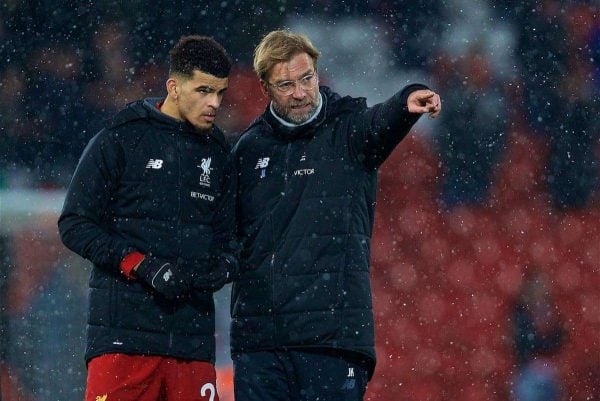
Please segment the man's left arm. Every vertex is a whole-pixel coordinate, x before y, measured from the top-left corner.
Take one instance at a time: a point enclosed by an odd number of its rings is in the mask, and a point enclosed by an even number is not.
[[[378,168],[389,155],[400,141],[405,137],[421,115],[429,113],[431,118],[437,117],[441,111],[441,103],[439,95],[424,85],[418,84],[413,84],[404,88],[384,102],[363,110],[355,115],[351,123],[351,131],[350,142],[351,150],[356,158],[370,168]]]

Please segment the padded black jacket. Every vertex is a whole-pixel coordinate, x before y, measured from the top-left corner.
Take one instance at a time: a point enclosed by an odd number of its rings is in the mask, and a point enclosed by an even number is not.
[[[243,134],[233,150],[237,179],[238,234],[242,245],[241,263],[243,270],[240,280],[234,283],[232,295],[232,353],[240,353],[261,350],[296,348],[324,348],[362,354],[375,365],[374,328],[369,271],[370,241],[374,217],[377,169],[421,115],[409,113],[406,106],[408,95],[416,89],[427,89],[422,85],[410,85],[386,101],[369,108],[364,98],[341,97],[326,87],[320,87],[323,104],[318,116],[310,124],[289,129],[275,119],[268,108]]]
[[[228,251],[235,223],[233,191],[228,191],[228,160],[230,148],[221,132],[215,127],[209,135],[196,133],[190,124],[178,121],[160,112],[155,106],[161,99],[149,99],[130,104],[90,141],[83,153],[68,189],[63,209],[58,224],[61,237],[65,245],[76,253],[94,262],[90,280],[86,359],[103,354],[116,352],[132,354],[160,355],[193,360],[215,361],[213,294],[205,292],[194,292],[187,300],[169,301],[136,280],[128,280],[118,269],[123,256],[134,249],[201,272],[209,268],[207,261],[209,251]]]

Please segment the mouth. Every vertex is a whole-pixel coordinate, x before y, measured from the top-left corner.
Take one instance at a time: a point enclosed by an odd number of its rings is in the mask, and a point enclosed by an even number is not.
[[[296,110],[301,110],[309,107],[310,105],[310,103],[305,103],[307,104],[297,105],[290,105],[291,109]]]
[[[202,116],[204,120],[210,122],[214,121],[214,120],[216,116],[215,114],[204,114]]]

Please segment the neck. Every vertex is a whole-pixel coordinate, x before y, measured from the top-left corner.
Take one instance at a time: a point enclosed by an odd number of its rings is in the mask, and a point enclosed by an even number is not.
[[[174,100],[168,95],[167,95],[160,109],[161,112],[177,120],[182,120],[182,119],[179,112]]]

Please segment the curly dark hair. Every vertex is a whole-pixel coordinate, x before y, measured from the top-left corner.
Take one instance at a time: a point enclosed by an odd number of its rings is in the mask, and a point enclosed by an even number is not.
[[[228,76],[232,66],[232,62],[229,56],[223,47],[211,37],[196,35],[182,36],[176,45],[169,51],[170,59],[170,74],[179,74],[190,77],[193,75],[194,70],[198,70],[220,78],[224,78]]]

